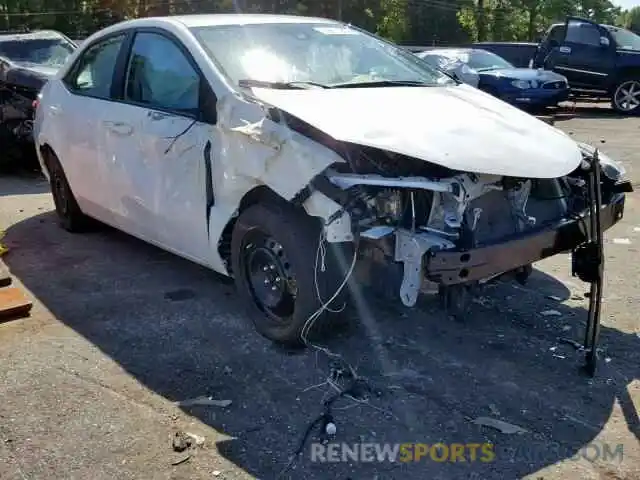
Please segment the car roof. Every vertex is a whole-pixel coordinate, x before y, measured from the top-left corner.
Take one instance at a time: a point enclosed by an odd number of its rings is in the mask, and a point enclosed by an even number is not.
[[[585,22],[590,22],[599,25],[608,29],[620,30],[624,30],[626,29],[617,26],[606,24],[598,23],[591,20],[585,19],[579,19]],[[554,28],[558,27],[563,26],[565,25],[564,21],[563,23],[556,23],[552,24],[549,28]]]
[[[191,14],[189,15],[182,15],[158,17],[149,17],[132,20],[128,22],[131,25],[140,22],[146,23],[150,20],[158,20],[164,22],[176,23],[181,24],[189,28],[194,27],[232,25],[275,24],[283,24],[320,23],[338,25],[343,23],[325,18],[300,16],[292,15],[258,14]]]
[[[476,42],[473,44],[478,46],[487,45],[529,45],[534,44],[538,45],[534,42],[514,41],[513,42],[509,41],[501,42],[499,41],[495,42],[487,41],[484,41],[480,42]]]

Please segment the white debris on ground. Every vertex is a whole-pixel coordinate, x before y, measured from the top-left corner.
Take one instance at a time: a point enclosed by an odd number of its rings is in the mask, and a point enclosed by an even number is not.
[[[613,241],[614,244],[625,245],[630,245],[631,243],[630,239],[626,238],[614,238]]]
[[[487,417],[479,417],[471,422],[477,425],[489,427],[498,430],[502,433],[507,434],[520,434],[529,432],[525,429],[516,425],[498,419]]]

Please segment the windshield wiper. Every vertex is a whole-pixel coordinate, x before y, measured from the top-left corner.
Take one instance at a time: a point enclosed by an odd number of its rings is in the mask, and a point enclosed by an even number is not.
[[[242,79],[238,81],[238,86],[245,88],[249,88],[253,87],[258,88],[283,89],[307,89],[315,87],[322,88],[332,88],[329,86],[324,84],[308,81],[275,82],[265,81],[250,79]]]
[[[356,82],[349,82],[337,84],[332,84],[330,88],[369,88],[382,87],[405,86],[427,87],[436,86],[436,83],[429,83],[418,81],[409,81],[387,80],[377,80],[379,81]]]

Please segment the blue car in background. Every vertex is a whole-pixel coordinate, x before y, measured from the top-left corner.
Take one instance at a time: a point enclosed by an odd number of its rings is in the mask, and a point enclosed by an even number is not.
[[[566,77],[554,72],[540,69],[518,68],[496,54],[480,49],[458,48],[438,48],[417,53],[418,56],[433,66],[440,68],[457,77],[460,81],[471,84],[479,89],[491,94],[510,104],[523,108],[542,108],[555,106],[560,102],[567,100],[569,96],[569,85]],[[461,63],[467,66],[466,78],[460,78],[456,71],[448,69],[447,65],[457,65]],[[474,78],[472,82],[466,79]]]

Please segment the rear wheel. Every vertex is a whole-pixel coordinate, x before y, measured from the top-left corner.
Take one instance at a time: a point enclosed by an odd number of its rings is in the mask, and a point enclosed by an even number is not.
[[[77,202],[59,161],[54,154],[48,152],[46,162],[49,173],[51,190],[60,225],[66,230],[70,232],[81,232],[86,230],[91,220],[83,214]]]
[[[634,115],[640,113],[640,80],[634,79],[623,79],[615,88],[612,97],[612,108],[619,113],[627,115]]]
[[[327,245],[323,272],[319,265],[316,271],[316,259],[320,238],[321,226],[317,220],[286,204],[259,204],[250,207],[240,215],[234,228],[231,249],[233,274],[237,288],[249,307],[249,313],[256,330],[265,337],[275,342],[295,346],[303,345],[302,334],[311,323],[309,319],[332,297],[344,279],[345,269],[341,268],[342,260],[349,264],[353,257],[339,258],[345,249]],[[348,287],[344,286],[340,294],[318,317],[305,335],[308,340],[331,324],[330,318],[340,316],[336,312],[344,303]]]

